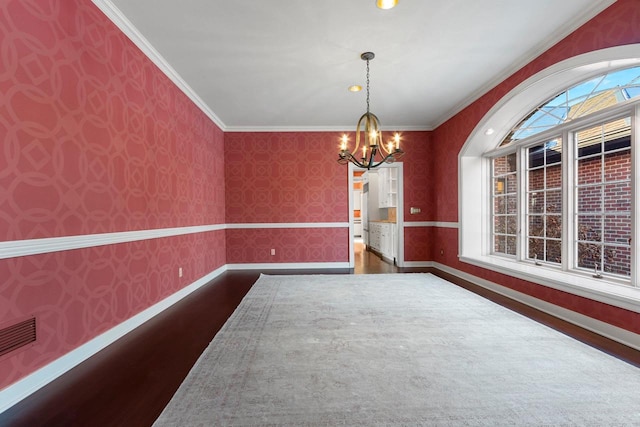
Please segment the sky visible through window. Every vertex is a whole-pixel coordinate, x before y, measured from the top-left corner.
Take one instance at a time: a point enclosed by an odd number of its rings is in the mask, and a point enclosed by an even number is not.
[[[544,131],[558,125],[609,107],[633,98],[640,96],[640,66],[607,73],[578,84],[561,93],[550,100],[544,103],[530,113],[516,126],[512,130],[501,143],[501,147]]]

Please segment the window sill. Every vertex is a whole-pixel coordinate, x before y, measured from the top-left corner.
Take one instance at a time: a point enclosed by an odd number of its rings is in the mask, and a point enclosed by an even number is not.
[[[523,262],[519,262],[493,256],[479,256],[475,257],[459,256],[460,261],[548,287],[590,299],[635,312],[640,313],[640,288],[634,287],[609,280],[607,278],[597,279],[590,277],[586,274],[564,272],[547,266],[538,266]]]

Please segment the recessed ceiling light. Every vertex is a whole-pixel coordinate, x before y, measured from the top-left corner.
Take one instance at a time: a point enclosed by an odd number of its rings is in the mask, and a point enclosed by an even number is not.
[[[362,90],[362,86],[358,85],[353,85],[348,88],[348,90],[351,92],[358,92]]]
[[[376,3],[377,7],[381,9],[390,9],[396,6],[398,2],[398,0],[377,0]]]
[[[485,132],[486,135],[490,135],[494,133],[494,129],[492,128],[488,128]]]

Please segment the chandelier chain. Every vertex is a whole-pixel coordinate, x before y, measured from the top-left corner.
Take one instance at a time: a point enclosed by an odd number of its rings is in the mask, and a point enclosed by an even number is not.
[[[366,63],[366,80],[367,94],[366,99],[367,109],[367,113],[369,113],[370,109],[370,97],[369,92],[370,94],[369,88],[370,84],[369,73],[369,61],[367,58]]]

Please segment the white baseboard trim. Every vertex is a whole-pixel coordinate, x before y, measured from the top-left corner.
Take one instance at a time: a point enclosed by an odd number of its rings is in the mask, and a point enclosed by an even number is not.
[[[390,257],[383,254],[380,254],[383,261],[384,261],[392,265],[396,265],[396,260],[394,257]]]
[[[432,261],[405,261],[403,265],[403,267],[410,267],[408,268],[415,267],[419,267],[417,268],[424,267],[434,267],[434,262]]]
[[[459,228],[459,222],[450,222],[428,221],[404,221],[404,228],[413,227],[426,227],[447,228]]]
[[[640,335],[598,320],[561,307],[547,302],[487,280],[436,262],[432,262],[434,268],[453,275],[457,277],[519,302],[566,321],[640,351]]]
[[[317,262],[315,263],[258,263],[236,264],[227,264],[226,266],[228,270],[259,270],[282,269],[347,269],[351,268],[348,262]]]
[[[227,270],[228,266],[224,265],[199,279],[159,302],[94,338],[84,344],[4,389],[0,390],[0,414],[22,400],[81,363],[125,335],[209,282]]]

